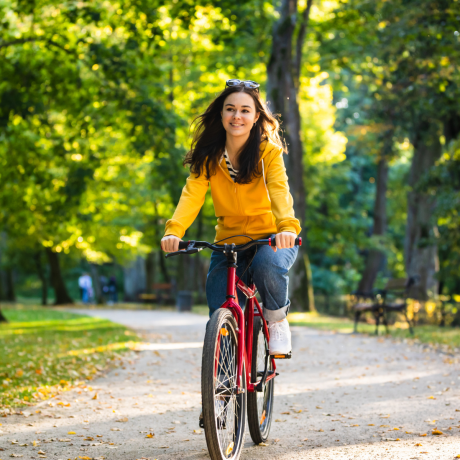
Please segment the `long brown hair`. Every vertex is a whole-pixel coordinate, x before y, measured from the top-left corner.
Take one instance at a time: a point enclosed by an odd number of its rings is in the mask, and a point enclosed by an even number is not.
[[[278,119],[272,114],[267,106],[262,100],[258,91],[241,85],[226,88],[209,106],[205,112],[197,117],[192,123],[195,127],[191,147],[184,160],[183,165],[190,165],[190,171],[195,174],[200,175],[205,172],[207,178],[214,174],[225,148],[226,138],[226,132],[222,124],[221,115],[225,99],[232,93],[245,92],[253,98],[256,110],[259,114],[259,118],[251,130],[247,141],[239,153],[239,171],[235,179],[236,183],[245,184],[250,183],[253,179],[261,174],[258,167],[260,155],[260,146],[263,141],[269,141],[280,147],[287,153],[286,147],[280,137]]]

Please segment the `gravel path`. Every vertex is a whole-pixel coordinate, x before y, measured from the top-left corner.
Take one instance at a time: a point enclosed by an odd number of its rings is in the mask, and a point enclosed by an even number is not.
[[[460,458],[460,372],[458,359],[426,347],[381,338],[323,332],[307,328],[293,327],[293,359],[277,362],[280,373],[275,386],[275,417],[268,446],[255,446],[247,433],[242,459],[427,459],[447,459]],[[207,318],[195,315],[153,311],[91,310],[77,310],[92,315],[105,317],[137,329],[151,345],[148,350],[133,353],[127,357],[123,366],[92,382],[90,387],[72,390],[56,398],[29,409],[31,416],[15,415],[0,419],[0,460],[18,456],[28,459],[49,458],[66,460],[83,459],[130,460],[143,459],[209,459],[203,432],[199,430],[201,346]],[[444,434],[436,436],[431,433],[435,428]]]

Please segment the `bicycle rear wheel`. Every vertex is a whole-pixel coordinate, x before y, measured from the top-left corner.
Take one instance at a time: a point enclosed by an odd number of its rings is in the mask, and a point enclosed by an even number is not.
[[[267,441],[272,420],[274,397],[274,379],[271,379],[263,386],[262,391],[256,391],[248,393],[248,421],[250,434],[253,442],[257,444]],[[268,343],[262,327],[263,323],[260,317],[255,317],[253,331],[253,345],[251,383],[254,383],[262,378],[267,365],[269,371],[273,371],[272,361],[269,356]]]
[[[246,421],[246,384],[244,368],[242,382],[244,392],[239,394],[236,392],[237,382],[237,359],[238,341],[236,331],[237,327],[236,322],[230,310],[226,309],[219,309],[213,315],[207,327],[204,343],[202,363],[202,389],[203,421],[208,449],[212,460],[230,459],[237,460],[240,456],[244,441]]]

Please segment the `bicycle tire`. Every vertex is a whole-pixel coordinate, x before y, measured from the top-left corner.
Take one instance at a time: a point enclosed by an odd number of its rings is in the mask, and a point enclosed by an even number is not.
[[[247,409],[245,372],[243,367],[242,385],[245,392],[237,394],[231,390],[236,387],[237,339],[237,324],[230,310],[226,309],[219,309],[213,315],[207,327],[204,341],[202,363],[202,391],[203,421],[207,446],[211,460],[231,459],[238,460],[241,454],[244,442]]]
[[[259,444],[268,440],[272,420],[274,400],[274,379],[270,379],[264,386],[262,392],[255,391],[249,392],[247,397],[248,413],[248,422],[250,434],[252,439],[255,444]],[[269,353],[267,340],[262,327],[263,323],[260,317],[255,317],[253,331],[253,346],[251,378],[251,382],[254,383],[262,376],[265,369],[265,358]],[[268,365],[268,369],[272,371],[272,362],[269,357]]]

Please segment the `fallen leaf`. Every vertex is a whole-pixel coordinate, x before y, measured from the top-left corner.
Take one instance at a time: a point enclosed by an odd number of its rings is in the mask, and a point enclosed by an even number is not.
[[[375,426],[375,424],[368,424],[368,426]]]
[[[111,431],[121,431],[121,429],[117,428],[111,428]]]
[[[21,457],[24,455],[20,454],[17,454],[13,453],[9,456],[12,457]]]
[[[404,433],[408,434],[412,434],[414,432],[410,431],[407,431]]]
[[[303,438],[303,441],[307,441],[308,439],[309,438],[305,438],[304,440]]]
[[[262,442],[257,445],[259,446],[268,446],[270,445],[264,442]]]
[[[434,429],[432,432],[432,435],[441,435],[444,433],[439,430],[435,429]]]
[[[392,429],[395,430],[399,431],[399,428],[395,427],[395,428]]]
[[[46,452],[45,452],[41,450],[40,451],[39,449],[38,454],[45,455],[46,455]]]
[[[275,422],[284,422],[287,420],[275,419]]]
[[[425,434],[421,434],[418,436],[425,437],[427,436],[426,432]]]
[[[98,393],[94,393],[96,394],[92,397],[92,400],[97,400],[98,398]],[[79,457],[82,458],[84,457]],[[87,456],[86,458],[88,458]]]
[[[422,444],[420,443],[416,443],[415,446],[422,446]]]
[[[357,427],[361,425],[358,424],[354,424],[349,426],[353,427]]]
[[[426,399],[430,399],[434,400],[437,399],[433,396],[430,396]]]
[[[282,415],[286,414],[284,415],[290,415],[290,412],[289,411],[286,411],[281,413]]]
[[[154,433],[150,433],[146,435],[146,438],[153,438],[155,436]]]
[[[116,420],[116,422],[124,422],[122,423],[128,422],[128,418],[127,417],[123,417],[121,418]]]
[[[322,406],[316,406],[316,409],[322,409]]]
[[[80,456],[77,458],[84,460],[92,460],[92,458],[87,456]]]
[[[201,434],[202,432],[202,430],[200,429],[195,429],[197,430],[193,430],[194,434]]]
[[[61,438],[60,440],[59,438],[59,442],[71,442],[71,439],[64,438]]]

